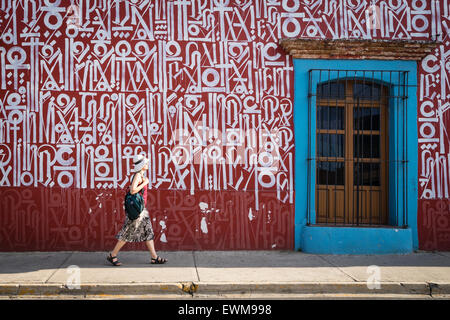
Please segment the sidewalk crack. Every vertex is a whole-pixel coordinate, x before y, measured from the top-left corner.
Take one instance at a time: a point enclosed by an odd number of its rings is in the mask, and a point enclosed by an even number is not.
[[[316,255],[320,258],[331,265],[336,268],[350,278],[354,281],[357,282],[358,282],[360,281],[349,274],[347,273],[339,267],[326,259],[320,255]]]
[[[195,270],[196,270],[197,278],[197,279],[200,283],[200,279],[197,266],[195,255],[195,251],[192,251],[193,258]]]
[[[71,252],[65,260],[64,258],[64,260],[55,270],[46,280],[44,283],[47,284],[49,280],[53,277],[60,268],[73,256],[74,252]]]
[[[429,289],[429,294],[433,299],[433,289],[434,289],[437,288],[435,289],[439,288],[439,285],[437,283],[429,282],[428,281],[426,282]]]

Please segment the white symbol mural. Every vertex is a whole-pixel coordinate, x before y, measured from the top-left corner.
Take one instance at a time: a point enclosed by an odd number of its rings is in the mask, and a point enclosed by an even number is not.
[[[192,196],[198,191],[242,191],[254,194],[250,208],[242,208],[245,220],[254,222],[261,207],[260,192],[272,191],[279,206],[286,204],[292,216],[294,203],[293,60],[280,49],[278,42],[281,38],[435,39],[443,42],[419,64],[418,110],[420,199],[448,199],[450,180],[449,116],[450,26],[450,2],[446,0],[378,1],[361,0],[309,1],[154,0],[107,1],[81,0],[0,0],[0,188],[23,187],[41,188],[54,187],[88,189],[123,189],[127,182],[134,153],[145,153],[150,159],[150,187],[155,190],[185,190]],[[211,229],[204,216],[197,226],[204,232]],[[283,221],[284,228],[291,228],[292,222]],[[164,241],[171,241],[166,228]]]

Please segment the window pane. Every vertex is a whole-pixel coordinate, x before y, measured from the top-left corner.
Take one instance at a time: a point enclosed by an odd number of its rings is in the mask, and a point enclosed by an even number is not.
[[[345,97],[345,83],[343,82],[328,82],[320,84],[319,84],[317,88],[317,95],[319,99],[325,99],[323,98],[334,99],[344,99]]]
[[[381,86],[378,84],[370,82],[362,83],[355,82],[353,86],[353,97],[354,99],[359,98],[365,100],[380,100],[381,96]]]
[[[318,106],[318,129],[343,130],[344,128],[344,108],[339,107]]]
[[[318,184],[323,185],[344,185],[344,176],[345,170],[343,162],[317,162],[317,180]]]
[[[380,130],[380,108],[354,108],[354,130],[372,130],[376,131]]]
[[[354,165],[354,185],[365,186],[380,186],[380,163],[359,163]]]
[[[317,143],[319,148],[317,148],[319,157],[344,157],[344,134],[318,134],[318,139]]]
[[[354,158],[380,158],[380,139],[379,135],[360,135],[354,134]]]

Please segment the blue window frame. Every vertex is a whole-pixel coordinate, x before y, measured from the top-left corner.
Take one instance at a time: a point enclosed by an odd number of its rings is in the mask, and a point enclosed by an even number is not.
[[[304,251],[323,253],[384,253],[407,252],[418,248],[417,229],[417,119],[417,61],[353,60],[328,60],[294,59],[295,86],[294,107],[295,155],[295,226],[296,232],[295,247]],[[370,74],[370,79],[389,88],[388,116],[389,172],[389,227],[356,228],[351,226],[343,228],[331,226],[315,226],[316,219],[315,204],[316,163],[314,160],[316,144],[316,104],[317,90],[330,83],[330,80],[349,77],[348,69],[352,71],[351,78],[363,78]],[[335,94],[343,94],[336,87]]]

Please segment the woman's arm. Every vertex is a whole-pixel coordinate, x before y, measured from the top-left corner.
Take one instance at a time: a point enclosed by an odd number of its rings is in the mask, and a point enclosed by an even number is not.
[[[130,189],[131,194],[134,194],[138,192],[148,184],[149,182],[148,178],[144,178],[143,180],[141,174],[136,174],[132,182]]]

